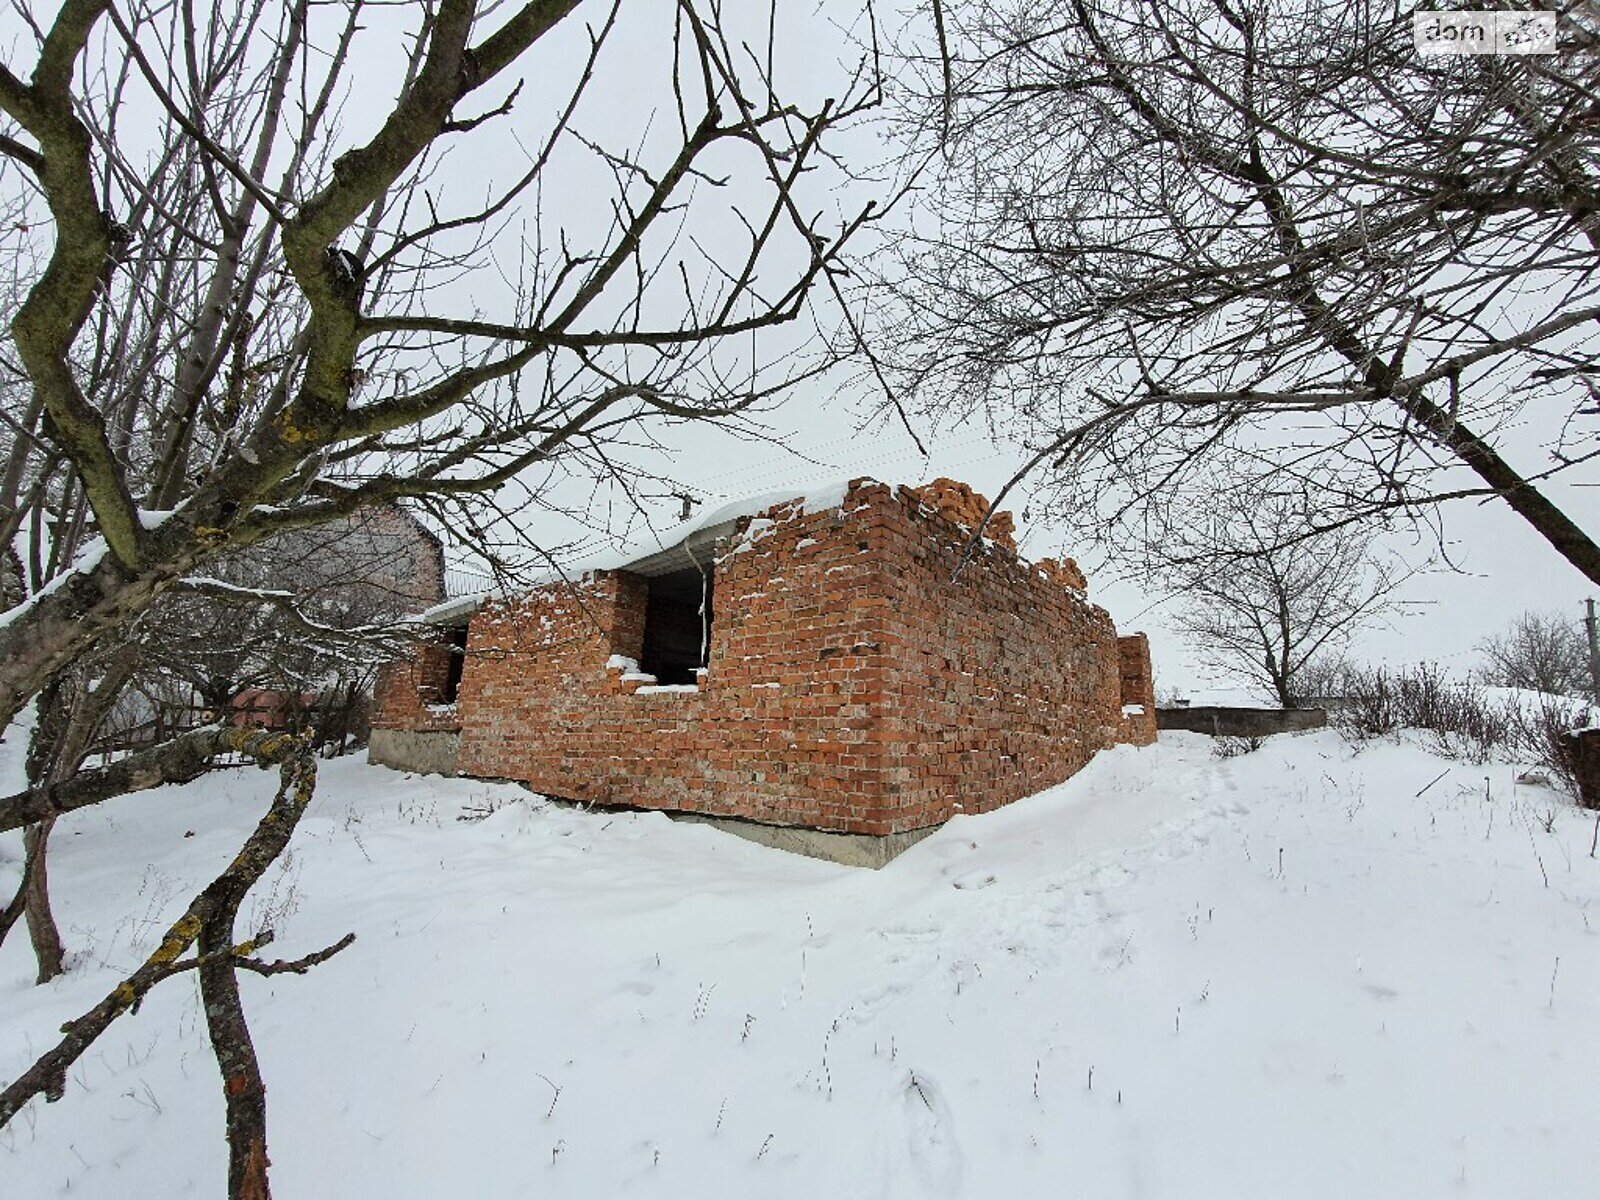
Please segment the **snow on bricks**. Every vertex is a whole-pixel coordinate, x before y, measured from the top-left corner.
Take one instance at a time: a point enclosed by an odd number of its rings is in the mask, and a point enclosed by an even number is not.
[[[519,780],[551,796],[592,803],[674,810],[879,837],[924,829],[960,812],[985,812],[1063,780],[1110,744],[1154,742],[1154,703],[1147,644],[1141,634],[1120,639],[1107,612],[1085,600],[1076,568],[1031,566],[1008,545],[987,538],[961,563],[986,503],[963,486],[941,481],[929,492],[856,479],[836,504],[780,503],[732,522],[704,560],[710,578],[669,612],[658,581],[631,570],[604,570],[481,606],[470,617],[454,707],[445,709],[450,650],[443,642],[419,647],[412,661],[387,667],[379,684],[376,730],[459,731],[459,774]],[[682,680],[649,674],[656,638],[705,651]]]
[[[380,671],[374,689],[375,710],[381,717],[382,728],[434,732],[452,732],[460,729],[457,707],[443,701],[450,669],[450,647],[444,643],[428,642],[417,645],[408,661],[389,664]]]

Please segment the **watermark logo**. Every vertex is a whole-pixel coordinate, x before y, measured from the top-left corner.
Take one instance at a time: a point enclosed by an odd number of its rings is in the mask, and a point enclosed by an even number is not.
[[[1414,45],[1420,53],[1467,55],[1539,55],[1557,53],[1556,14],[1547,12],[1470,11],[1420,11],[1413,14]]]

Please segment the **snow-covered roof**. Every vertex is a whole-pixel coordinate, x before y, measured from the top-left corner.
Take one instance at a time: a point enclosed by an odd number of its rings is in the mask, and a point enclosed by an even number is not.
[[[592,572],[623,569],[646,576],[656,576],[711,563],[717,541],[732,534],[740,520],[785,503],[797,504],[801,513],[842,508],[852,479],[840,479],[770,491],[735,499],[706,510],[674,526],[653,530],[617,549],[601,551],[527,579],[527,586],[535,587],[564,580],[574,580]],[[447,600],[420,613],[418,619],[429,624],[449,624],[470,614],[486,601],[503,593],[498,588]]]

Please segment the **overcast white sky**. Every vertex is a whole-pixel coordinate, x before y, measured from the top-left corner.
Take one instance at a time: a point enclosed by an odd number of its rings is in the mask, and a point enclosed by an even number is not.
[[[896,421],[884,421],[868,388],[852,385],[842,376],[805,387],[767,418],[779,444],[739,442],[706,430],[686,430],[673,439],[672,472],[677,481],[713,501],[841,476],[868,475],[896,482],[918,483],[939,475],[953,475],[991,496],[1024,458],[1017,446],[994,442],[981,422],[936,434],[918,427],[932,454],[926,460]],[[1404,592],[1410,611],[1364,636],[1355,653],[1372,661],[1403,663],[1431,659],[1468,669],[1474,644],[1529,608],[1560,609],[1576,620],[1589,589],[1584,579],[1501,505],[1458,502],[1446,510],[1444,524],[1452,570],[1442,568],[1415,579]],[[837,64],[851,55],[845,29],[860,30],[860,7],[851,0],[824,0],[813,5],[780,5],[779,80],[809,97],[830,92],[843,76]],[[1190,687],[1207,682],[1179,639],[1170,634],[1160,598],[1091,565],[1091,596],[1109,608],[1120,627],[1150,632],[1160,686]],[[1600,530],[1600,486],[1574,487],[1550,484],[1551,497],[1587,529]],[[1547,466],[1540,444],[1551,430],[1532,419],[1507,442],[1525,472]],[[1032,558],[1064,550],[1059,532],[1036,522],[1022,522],[1023,549]],[[641,97],[635,93],[607,95],[603,117],[620,131],[639,119]],[[853,168],[868,172],[888,151],[871,131],[848,142]],[[660,44],[641,20],[614,49],[622,58],[656,53]],[[1434,555],[1435,546],[1395,536],[1392,547],[1415,564]],[[858,182],[842,191],[850,200],[869,193]],[[1019,516],[1028,507],[1026,486],[1013,507]],[[664,499],[661,519],[670,520],[677,502]],[[1599,486],[1600,472],[1575,477]]]
[[[745,494],[861,474],[908,484],[950,474],[991,495],[1023,459],[1018,447],[994,442],[981,422],[938,432],[918,427],[932,454],[924,459],[904,430],[877,413],[877,397],[844,374],[805,385],[767,419],[772,441],[742,441],[703,427],[677,431],[661,470],[711,503]],[[1428,659],[1469,667],[1473,644],[1527,608],[1561,609],[1577,620],[1586,582],[1499,505],[1457,504],[1447,511],[1445,526],[1456,571],[1439,571],[1415,580],[1406,591],[1417,611],[1363,638],[1357,656],[1393,664]],[[672,6],[656,0],[626,0],[619,28],[575,127],[607,147],[636,147],[647,166],[653,148],[676,136],[667,82]],[[474,133],[451,157],[431,188],[442,209],[481,195],[494,183],[521,171],[583,58],[582,26],[569,26],[512,72],[529,83],[512,121]],[[780,88],[803,103],[839,93],[865,26],[857,0],[778,5],[780,30],[774,44]],[[1184,688],[1205,682],[1181,643],[1169,633],[1160,599],[1132,585],[1115,583],[1105,566],[1089,563],[1092,597],[1109,608],[1121,629],[1145,629],[1152,637],[1158,686]],[[609,180],[594,161],[575,155],[552,172],[543,194],[546,230],[558,220],[578,233],[604,217]],[[345,113],[349,140],[383,114],[394,95],[394,47],[400,31],[392,10],[376,7],[367,14],[372,37],[362,88]],[[877,190],[871,182],[819,176],[808,181],[810,203],[823,210],[849,211]],[[482,271],[460,281],[458,294],[493,316],[507,286],[503,274],[516,265],[500,260],[500,271]],[[1600,488],[1552,484],[1548,491],[1582,526],[1600,531]],[[868,174],[891,153],[876,130],[864,128],[839,144],[856,172]],[[1021,521],[1023,548],[1029,558],[1074,551],[1055,529]],[[1514,457],[1526,472],[1546,466],[1540,446],[1546,431],[1532,421],[1511,440]],[[32,61],[28,35],[10,22],[8,42],[25,61]],[[1434,549],[1399,541],[1394,548],[1418,563]],[[678,502],[663,498],[655,520],[671,525]],[[767,5],[727,5],[758,24]],[[555,524],[532,532],[553,543],[570,532]],[[599,21],[606,7],[591,0],[579,15]],[[1012,506],[1019,517],[1029,504],[1026,485]],[[38,0],[40,18],[53,16],[54,3]],[[1583,482],[1600,485],[1600,472],[1591,470]],[[716,229],[698,231],[714,244]]]

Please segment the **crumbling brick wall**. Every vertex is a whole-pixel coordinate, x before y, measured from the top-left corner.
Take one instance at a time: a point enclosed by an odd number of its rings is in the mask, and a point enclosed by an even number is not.
[[[458,706],[443,704],[443,698],[449,669],[450,647],[441,641],[429,641],[416,645],[409,659],[387,664],[379,670],[374,686],[374,714],[371,727],[379,729],[449,732],[460,728]]]
[[[1122,711],[1122,729],[1118,740],[1136,745],[1152,745],[1157,739],[1157,717],[1152,669],[1147,636],[1141,632],[1118,638]]]
[[[1106,611],[1088,603],[1078,585],[1081,573],[1031,566],[1002,544],[970,544],[975,514],[930,509],[925,492],[900,488],[887,507],[883,559],[896,565],[885,582],[896,619],[889,647],[890,710],[885,730],[888,805],[893,829],[913,829],[940,822],[957,812],[986,812],[1062,780],[1079,770],[1097,751],[1128,738],[1123,719],[1122,663],[1115,627]]]
[[[1012,513],[1002,510],[989,514],[989,502],[965,483],[942,477],[912,490],[923,506],[936,513],[950,524],[970,534],[981,527],[984,538],[1005,550],[1015,553],[1015,526]]]
[[[465,774],[519,779],[544,792],[570,799],[682,810],[868,833],[889,832],[874,810],[881,772],[868,733],[882,706],[873,622],[878,562],[851,537],[852,518],[835,511],[800,513],[797,505],[782,507],[725,550],[716,563],[716,609],[708,666],[697,691],[655,688],[609,662],[641,659],[648,581],[624,571],[602,573],[577,585],[559,585],[480,609],[471,622],[458,708],[463,731],[458,768]]]
[[[973,519],[972,502],[858,479],[838,506],[809,512],[801,502],[777,505],[742,526],[717,553],[709,660],[698,689],[655,688],[616,663],[642,657],[648,581],[626,571],[604,572],[481,608],[472,616],[455,718],[461,731],[458,767],[463,774],[521,780],[550,795],[589,802],[672,809],[878,836],[923,828],[960,811],[986,811],[1065,778],[1106,745],[1154,738],[1151,703],[1149,737],[1123,713],[1131,677],[1150,678],[1142,639],[1118,639],[1110,618],[1058,572],[1033,568],[1005,546],[984,542],[957,575]],[[399,729],[442,715],[426,703],[439,663],[429,646],[414,667],[385,671],[376,724]]]

